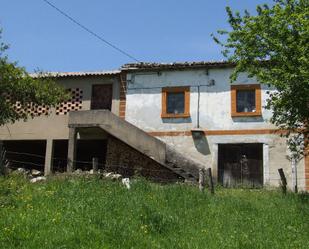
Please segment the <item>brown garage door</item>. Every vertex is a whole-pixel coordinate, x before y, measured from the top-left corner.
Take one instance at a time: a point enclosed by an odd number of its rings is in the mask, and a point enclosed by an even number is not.
[[[227,187],[239,186],[258,187],[263,185],[263,144],[219,144],[218,159],[218,179],[220,183]]]

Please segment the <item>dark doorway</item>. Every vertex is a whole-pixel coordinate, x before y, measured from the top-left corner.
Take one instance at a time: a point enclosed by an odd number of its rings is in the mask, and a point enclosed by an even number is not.
[[[227,187],[243,186],[252,187],[259,187],[263,185],[263,144],[220,144],[218,150],[218,179],[220,183]]]
[[[21,168],[30,169],[34,169],[42,171],[44,170],[45,158],[46,144],[46,140],[14,140],[16,141],[10,140],[12,141],[4,141],[4,147],[6,151],[6,157],[9,163],[9,167],[13,169]]]
[[[53,143],[53,171],[56,172],[66,172],[67,166],[67,162],[68,144],[68,140],[54,140]]]
[[[99,169],[103,169],[106,167],[104,167],[106,159],[107,141],[105,140],[77,140],[77,144],[76,161],[75,168],[77,169],[88,170],[92,169],[92,158],[96,157],[97,158],[98,158],[99,165]]]
[[[77,145],[75,169],[89,170],[92,169],[92,158],[97,157],[99,161],[99,168],[103,170],[105,163],[107,145],[106,140],[100,139],[102,140],[77,140]],[[53,145],[53,172],[66,172],[67,168],[68,140],[54,140]]]
[[[101,109],[111,110],[112,102],[112,84],[102,84],[100,85],[92,85],[92,89],[91,108],[92,110]]]

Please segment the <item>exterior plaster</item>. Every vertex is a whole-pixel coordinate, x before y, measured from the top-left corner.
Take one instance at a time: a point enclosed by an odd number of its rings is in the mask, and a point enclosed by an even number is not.
[[[143,129],[150,131],[162,131],[167,130],[171,131],[180,130],[189,130],[197,126],[198,96],[198,86],[200,86],[200,127],[206,129],[212,130],[225,129],[223,130],[234,129],[266,129],[275,127],[267,121],[271,118],[271,112],[263,108],[263,117],[254,117],[232,118],[231,115],[230,76],[232,69],[225,69],[194,70],[178,71],[168,71],[157,74],[152,72],[132,75],[127,76],[132,80],[128,83],[126,110],[126,120]],[[176,118],[161,119],[161,91],[162,87],[172,87],[175,86],[190,86],[190,118]],[[236,84],[256,84],[257,80],[248,78],[242,74],[236,82]],[[262,106],[266,105],[267,91],[274,91],[263,85],[262,88]],[[209,86],[209,80],[215,80],[215,85]]]
[[[25,121],[20,121],[0,127],[0,140],[25,140],[48,139],[68,139],[69,132],[68,125],[68,115],[56,115],[54,107],[49,116],[43,115]],[[91,77],[73,77],[56,79],[56,82],[66,88],[79,88],[83,90],[82,110],[90,110],[92,89],[92,85],[99,84],[113,84],[112,112],[117,115],[119,114],[119,83],[118,76],[95,76]]]
[[[268,97],[268,93],[274,92],[275,90],[261,84],[262,116],[258,117],[245,117],[231,118],[231,84],[229,78],[232,72],[232,68],[216,69],[196,69],[172,71],[148,72],[134,72],[128,73],[127,78],[128,83],[126,109],[126,120],[140,128],[148,132],[158,132],[189,131],[197,127],[198,97],[198,87],[200,88],[199,121],[199,128],[208,131],[215,130],[219,131],[238,130],[271,130],[277,128],[269,122],[272,113],[264,108]],[[218,144],[237,143],[259,143],[263,144],[263,165],[264,185],[278,186],[279,180],[278,168],[283,168],[287,176],[289,186],[291,186],[291,166],[285,155],[287,150],[285,139],[276,134],[249,134],[247,135],[214,135],[204,137],[201,141],[197,141],[190,136],[162,136],[157,137],[180,152],[189,157],[200,162],[206,168],[211,167],[213,171],[214,176],[217,177],[218,152]],[[190,118],[171,118],[167,119],[161,118],[161,97],[163,87],[179,87],[182,86],[190,86]],[[298,181],[300,189],[305,189],[304,170],[304,161],[298,162]],[[248,78],[246,74],[241,74],[233,84],[258,84],[257,80],[253,78]],[[208,84],[214,79],[215,85]]]
[[[259,143],[263,144],[263,170],[264,184],[267,186],[279,186],[280,180],[278,172],[278,168],[283,168],[286,175],[289,187],[291,187],[292,179],[291,163],[286,158],[286,146],[285,139],[275,135],[269,135],[265,134],[263,135],[246,135],[214,136],[208,136],[204,139],[208,142],[203,142],[204,151],[199,151],[196,147],[196,143],[191,136],[173,136],[157,137],[176,149],[179,152],[201,163],[206,168],[212,168],[213,174],[215,178],[217,177],[218,161],[218,144],[241,143]],[[304,169],[304,159],[297,164],[298,174],[298,185],[301,190],[305,190]],[[205,150],[208,153],[204,153]]]

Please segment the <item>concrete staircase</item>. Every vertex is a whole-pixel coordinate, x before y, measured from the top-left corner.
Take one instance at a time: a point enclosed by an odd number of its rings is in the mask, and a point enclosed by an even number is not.
[[[203,168],[203,165],[185,156],[160,140],[152,136],[128,122],[124,120],[107,110],[93,110],[89,111],[82,111],[70,112],[69,117],[69,128],[99,127],[107,133],[111,135],[152,159],[163,166],[171,170],[188,181],[197,181],[199,168]]]

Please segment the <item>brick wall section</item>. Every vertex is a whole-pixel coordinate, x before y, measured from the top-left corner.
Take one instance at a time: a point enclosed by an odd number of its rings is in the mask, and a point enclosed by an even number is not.
[[[173,172],[159,164],[150,158],[122,142],[114,137],[110,136],[108,140],[106,159],[106,170],[109,171],[116,172],[123,175],[124,177],[141,176],[154,181],[159,182],[169,182],[182,181],[183,179]]]
[[[121,72],[119,78],[120,76],[120,88],[119,111],[119,117],[125,119],[126,101],[126,88],[127,90],[126,81],[126,73]]]

